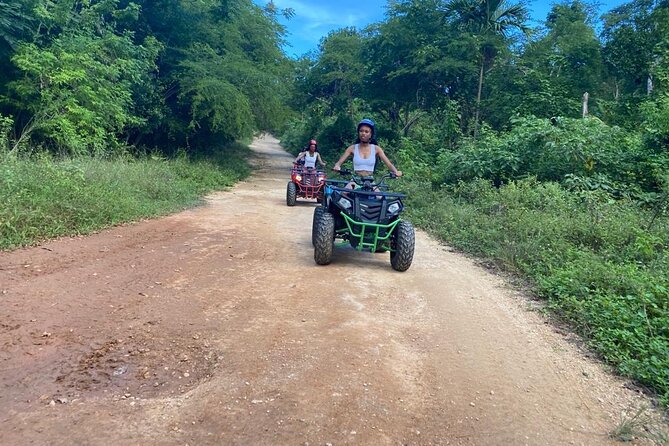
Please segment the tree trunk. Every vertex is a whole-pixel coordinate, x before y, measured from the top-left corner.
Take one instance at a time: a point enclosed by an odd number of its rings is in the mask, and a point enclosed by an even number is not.
[[[484,64],[485,60],[483,56],[481,58],[481,64],[479,76],[479,80],[476,103],[475,118],[474,137],[475,139],[478,135],[479,120],[480,110],[480,105],[482,90],[482,86],[484,74]]]
[[[582,103],[582,117],[585,118],[588,114],[588,106],[589,94],[590,93],[586,92],[583,94]]]

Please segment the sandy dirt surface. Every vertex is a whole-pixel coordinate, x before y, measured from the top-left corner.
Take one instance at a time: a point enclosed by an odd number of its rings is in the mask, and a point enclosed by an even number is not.
[[[530,308],[528,301],[495,276],[418,231],[413,267],[403,274],[391,269],[388,254],[357,253],[350,249],[337,249],[331,266],[314,265],[310,223],[315,203],[299,199],[296,207],[286,207],[285,193],[291,159],[270,136],[253,142],[258,173],[231,190],[211,195],[204,206],[168,217],[115,228],[86,237],[63,239],[0,255],[0,445],[343,445],[590,445],[617,444],[608,436],[624,413],[646,403],[645,398],[625,382],[612,376]]]

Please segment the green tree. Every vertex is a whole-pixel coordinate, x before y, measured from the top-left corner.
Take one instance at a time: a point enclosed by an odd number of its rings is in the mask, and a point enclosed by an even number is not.
[[[666,36],[666,24],[661,23],[666,20],[666,11],[669,3],[665,1],[651,0],[635,0],[618,7],[603,16],[603,30],[602,35],[604,42],[603,54],[606,62],[615,80],[615,88],[614,95],[616,99],[625,94],[647,94],[649,77],[656,59],[656,47]]]
[[[518,88],[519,97],[515,98],[508,95],[502,99],[510,101],[521,115],[532,114],[542,117],[561,116],[578,117],[581,113],[581,98],[585,92],[598,101],[603,99],[606,88],[606,77],[601,52],[601,46],[594,29],[594,11],[584,3],[577,0],[553,5],[545,23],[545,33],[527,45],[517,63],[519,71],[516,76],[508,76],[504,83],[513,82]],[[594,106],[592,111],[599,112]]]
[[[472,41],[461,37],[459,31],[453,27],[444,24],[444,15],[441,0],[407,0],[390,3],[387,20],[371,28],[364,51],[369,61],[365,80],[364,97],[370,107],[382,114],[390,127],[393,137],[407,136],[409,132],[431,109],[441,107],[452,100],[461,100],[465,103],[469,93],[468,84],[476,69],[466,54],[473,50]]]
[[[33,18],[30,16],[24,3],[9,3],[0,1],[0,55],[5,55],[11,52],[20,41],[24,40],[25,36],[30,33]]]
[[[153,39],[146,39],[143,45],[135,45],[129,32],[118,32],[114,18],[136,8],[132,4],[119,10],[115,1],[80,4],[70,1],[41,3],[36,11],[40,32],[34,42],[20,44],[12,60],[23,76],[9,84],[11,96],[7,99],[21,115],[29,115],[20,122],[23,128],[18,139],[19,143],[35,135],[43,142],[55,149],[73,153],[101,153],[118,145],[118,138],[128,127],[142,125],[143,119],[134,111],[133,86],[149,81],[160,46]]]
[[[603,17],[604,25],[602,35],[604,43],[603,51],[604,59],[612,78],[612,94],[615,101],[610,118],[615,123],[636,129],[644,119],[649,116],[648,110],[662,109],[661,104],[644,106],[644,102],[655,100],[654,92],[660,95],[669,88],[662,75],[669,63],[666,56],[669,43],[669,2],[652,0],[635,0],[614,9]],[[646,111],[639,114],[640,107]]]
[[[17,49],[20,43],[29,42],[34,32],[35,21],[35,17],[32,11],[34,6],[33,1],[27,0],[20,2],[12,2],[0,1],[0,92],[7,92],[7,84],[21,76],[20,71],[11,63],[11,58]],[[0,112],[7,114],[15,114],[15,109],[2,100],[3,94],[0,93]]]
[[[41,49],[33,44],[23,45],[12,60],[26,76],[20,80],[13,82],[11,86],[17,98],[28,99],[24,106],[32,115],[21,135],[22,140],[38,132],[42,140],[54,142],[54,148],[77,154],[88,153],[99,154],[116,145],[117,137],[129,126],[140,125],[144,120],[133,113],[132,83],[136,80],[147,79],[157,52],[157,45],[150,47],[136,47],[126,38],[109,34],[105,38],[79,34],[62,36],[46,49]]]
[[[335,110],[345,110],[350,111],[353,99],[361,93],[362,83],[366,68],[362,51],[363,39],[359,32],[353,28],[344,28],[330,33],[320,41],[318,57],[310,72],[311,93],[323,97],[329,98]]]
[[[276,130],[289,113],[285,106],[287,98],[292,66],[280,48],[286,30],[277,21],[277,13],[289,15],[289,11],[279,11],[271,5],[266,8],[258,7],[249,0],[205,0],[198,2],[184,2],[180,0],[157,0],[145,3],[141,18],[141,34],[155,35],[158,40],[165,43],[165,50],[158,63],[159,69],[157,82],[163,91],[164,111],[165,116],[153,133],[153,141],[162,145],[190,146],[194,142],[204,147],[211,140],[227,140],[248,136],[255,130]]]
[[[455,24],[473,35],[477,39],[479,50],[479,73],[476,103],[474,130],[475,136],[478,131],[481,98],[486,65],[491,65],[501,44],[500,39],[508,36],[511,32],[519,30],[525,33],[529,30],[524,24],[529,13],[523,4],[509,4],[503,0],[451,0],[446,6],[446,11],[453,19]]]

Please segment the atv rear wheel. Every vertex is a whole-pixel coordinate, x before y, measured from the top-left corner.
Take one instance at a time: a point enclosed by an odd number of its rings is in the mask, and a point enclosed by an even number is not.
[[[390,260],[392,268],[401,272],[406,271],[411,265],[413,257],[415,245],[415,230],[410,222],[403,220],[396,225],[393,236],[393,249],[390,254]]]
[[[322,214],[325,210],[322,206],[320,206],[315,208],[313,217],[312,226],[312,246],[315,246],[316,242],[317,223],[320,218],[321,218]]]
[[[295,183],[294,184],[292,181],[287,184],[286,201],[287,205],[289,206],[293,206],[296,204],[297,190]]]
[[[315,223],[314,256],[315,262],[319,265],[326,265],[331,262],[334,246],[335,224],[333,215],[327,211],[323,211],[318,219]]]

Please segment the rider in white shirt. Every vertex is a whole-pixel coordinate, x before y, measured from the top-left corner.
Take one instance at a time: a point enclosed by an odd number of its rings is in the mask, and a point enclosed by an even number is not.
[[[350,156],[353,156],[353,169],[356,175],[363,176],[373,176],[377,157],[385,163],[389,170],[399,177],[402,176],[402,172],[398,170],[387,157],[382,149],[376,142],[374,138],[375,129],[375,125],[373,121],[369,119],[362,119],[357,127],[358,138],[354,144],[349,146],[333,167],[334,172],[341,170],[341,164],[347,160]]]
[[[317,151],[317,144],[316,140],[311,139],[309,143],[308,149],[302,152],[298,155],[294,161],[296,163],[303,159],[304,159],[304,169],[315,169],[317,161],[321,166],[325,166],[326,164],[322,159]]]

